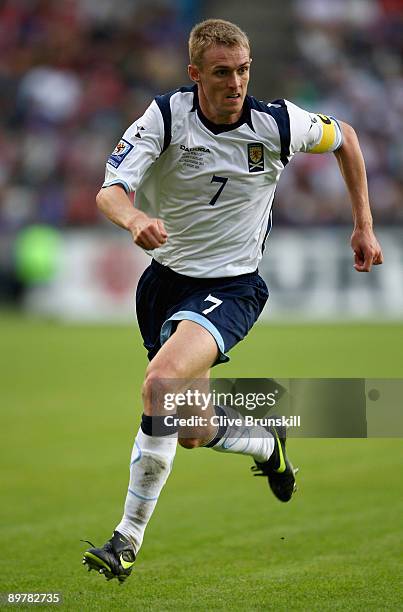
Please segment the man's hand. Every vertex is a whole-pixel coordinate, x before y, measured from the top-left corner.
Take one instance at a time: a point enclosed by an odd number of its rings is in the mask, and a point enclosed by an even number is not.
[[[119,226],[131,232],[134,242],[141,247],[147,250],[152,250],[161,246],[167,241],[168,236],[163,224],[162,220],[148,217],[145,213],[135,208],[121,185],[112,185],[100,190],[97,196],[97,206],[107,218]]]
[[[359,272],[370,272],[372,265],[379,265],[383,263],[383,257],[382,250],[378,241],[373,232],[372,228],[368,227],[363,229],[359,228],[354,229],[351,239],[351,246],[354,252],[354,268]]]
[[[134,222],[130,224],[129,229],[132,235],[134,243],[147,250],[152,250],[161,246],[166,243],[168,236],[163,224],[162,220],[154,218],[150,218],[143,214],[141,218],[137,218]]]

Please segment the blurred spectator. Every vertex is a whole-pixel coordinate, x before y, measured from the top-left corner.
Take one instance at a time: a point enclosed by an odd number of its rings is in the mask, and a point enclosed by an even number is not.
[[[293,76],[285,84],[285,95],[309,110],[331,114],[352,124],[359,136],[366,161],[371,201],[376,223],[403,223],[403,147],[400,135],[403,129],[403,0],[295,0],[297,42],[300,54],[291,71]],[[276,222],[314,224],[350,222],[351,216],[345,192],[334,161],[331,156],[297,156],[293,163],[293,172],[286,172],[278,193],[276,209]]]

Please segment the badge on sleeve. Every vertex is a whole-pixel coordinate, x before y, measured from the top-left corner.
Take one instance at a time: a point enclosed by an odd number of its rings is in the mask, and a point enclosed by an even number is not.
[[[133,148],[133,145],[124,139],[121,139],[109,157],[107,161],[109,164],[116,168],[118,167],[127,155]]]
[[[262,143],[248,143],[248,162],[249,172],[252,173],[262,171],[264,170],[264,152]]]

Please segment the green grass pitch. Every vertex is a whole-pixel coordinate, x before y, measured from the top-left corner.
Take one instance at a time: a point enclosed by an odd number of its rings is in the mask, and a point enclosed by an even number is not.
[[[179,447],[173,471],[150,524],[133,575],[122,587],[82,568],[83,538],[103,544],[120,518],[128,479],[128,461],[141,410],[139,390],[146,361],[136,327],[66,326],[5,316],[0,319],[2,344],[1,357],[2,476],[1,515],[1,592],[61,592],[64,610],[327,610],[399,610],[403,599],[400,580],[402,496],[403,487],[401,475],[402,441],[395,439],[345,440],[290,440],[290,457],[300,467],[299,490],[290,504],[281,504],[271,494],[264,480],[250,477],[248,458],[218,454],[205,449],[187,451]],[[403,325],[256,326],[247,340],[233,350],[231,363],[217,369],[217,376],[238,377],[402,377]]]

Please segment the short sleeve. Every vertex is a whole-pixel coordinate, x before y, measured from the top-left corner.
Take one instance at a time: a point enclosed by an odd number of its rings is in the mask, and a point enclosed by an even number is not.
[[[102,186],[106,187],[116,184],[122,185],[127,193],[135,191],[138,187],[146,172],[154,161],[159,157],[163,149],[164,135],[164,126],[162,116],[157,104],[154,100],[141,118],[136,121],[128,128],[108,159],[106,165],[105,180]]]
[[[286,101],[290,122],[290,132],[291,136],[290,147],[290,152],[293,154],[297,152],[323,153],[336,151],[341,145],[343,140],[341,129],[337,121],[334,117],[309,112],[288,101]]]

